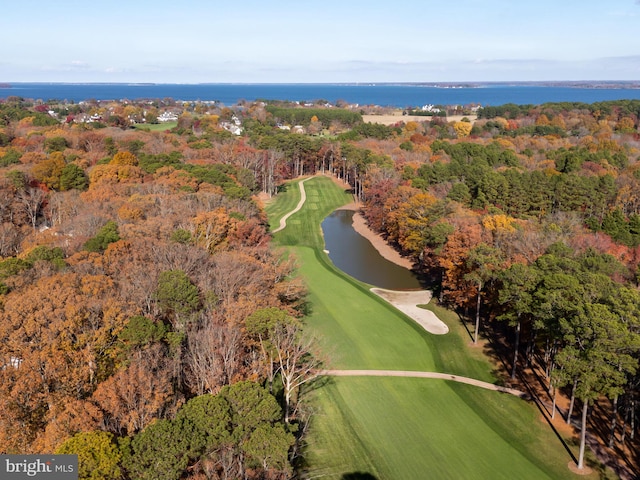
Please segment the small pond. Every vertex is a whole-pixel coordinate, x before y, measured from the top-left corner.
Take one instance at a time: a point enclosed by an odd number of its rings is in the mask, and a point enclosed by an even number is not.
[[[352,222],[354,212],[347,210],[336,210],[321,223],[325,241],[325,247],[329,252],[329,256],[335,266],[351,276],[365,283],[382,288],[398,290],[422,289],[419,279],[412,271],[391,262],[382,257],[369,241],[354,230]]]

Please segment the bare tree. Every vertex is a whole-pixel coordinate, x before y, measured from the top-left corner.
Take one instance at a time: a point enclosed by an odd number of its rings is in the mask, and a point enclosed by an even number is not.
[[[8,221],[11,222],[13,217],[12,206],[15,194],[15,188],[9,184],[8,180],[4,180],[0,185],[0,222]]]
[[[242,349],[241,340],[241,333],[238,327],[229,323],[209,322],[203,328],[195,329],[188,335],[188,345],[187,364],[189,373],[187,377],[187,381],[193,390],[199,395],[206,393],[217,393],[222,386],[229,385],[238,374],[240,369]]]
[[[22,235],[19,229],[9,222],[0,224],[0,257],[5,257],[12,256],[18,253],[19,249],[19,246]]]
[[[89,132],[84,132],[78,137],[77,142],[77,148],[81,149],[88,153],[99,151],[102,152],[104,151],[104,135],[101,134],[94,131],[87,131]]]
[[[193,331],[188,336],[188,351],[186,361],[188,371],[186,380],[191,389],[198,395],[209,393],[216,393],[222,385],[223,371],[221,355],[217,352],[217,342],[215,329],[209,327]]]
[[[313,380],[319,376],[321,363],[319,357],[314,355],[316,341],[313,337],[303,336],[299,322],[288,322],[276,325],[273,330],[271,341],[277,352],[279,368],[283,384],[285,404],[285,422],[289,424],[291,416],[295,414],[300,398],[300,387]]]
[[[277,182],[279,179],[277,176],[277,168],[284,158],[284,153],[274,150],[270,150],[265,154],[262,172],[262,191],[268,194],[270,197],[277,192]]]
[[[19,199],[22,204],[34,231],[36,228],[38,215],[40,214],[46,195],[44,191],[40,189],[32,187],[30,187],[19,193]]]

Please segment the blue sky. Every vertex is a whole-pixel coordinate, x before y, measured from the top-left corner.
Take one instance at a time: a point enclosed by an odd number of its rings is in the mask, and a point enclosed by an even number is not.
[[[51,82],[264,83],[297,82],[412,82],[556,80],[640,80],[640,0],[485,0],[317,1],[263,0],[227,1],[209,0],[7,0],[0,10],[0,82],[39,81]]]

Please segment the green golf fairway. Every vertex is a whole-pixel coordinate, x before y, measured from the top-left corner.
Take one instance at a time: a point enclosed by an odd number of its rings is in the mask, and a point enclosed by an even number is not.
[[[442,380],[389,377],[325,377],[307,393],[314,411],[309,432],[304,478],[358,479],[538,479],[575,477],[566,467],[572,458],[546,423],[542,422],[535,406],[510,395]],[[318,337],[332,369],[367,369],[436,371],[466,376],[494,383],[491,364],[477,351],[468,348],[469,338],[453,313],[429,305],[450,328],[450,333],[441,337],[429,334],[407,317],[368,291],[368,287],[336,269],[324,253],[320,225],[323,218],[336,208],[351,201],[351,197],[328,177],[313,177],[304,183],[307,199],[301,210],[288,218],[286,228],[274,235],[277,244],[284,246],[298,261],[299,271],[309,290],[310,313],[306,319],[307,329]],[[281,218],[298,204],[300,197],[298,182],[293,182],[267,208],[271,226],[277,226]]]
[[[311,304],[311,313],[307,320],[307,324],[325,346],[324,350],[329,358],[329,367],[333,369],[383,369],[429,371],[435,370],[435,364],[426,340],[426,333],[422,334],[421,330],[418,326],[354,281],[348,281],[346,276],[335,273],[327,264],[328,260],[323,252],[317,255],[324,257],[319,260],[314,251],[308,248],[292,248],[294,254],[301,264],[300,269],[309,290],[309,300]]]
[[[543,435],[543,425],[536,421],[533,410],[517,418],[513,417],[510,423],[528,425],[529,429],[506,439],[502,430],[494,430],[495,425],[485,423],[483,413],[472,410],[454,390],[458,390],[464,395],[478,395],[482,402],[502,404],[505,412],[513,415],[522,401],[514,397],[483,391],[464,385],[453,386],[442,380],[355,377],[349,378],[331,378],[314,397],[317,408],[309,441],[308,460],[311,467],[309,477],[338,478],[350,472],[366,472],[380,479],[528,479],[567,478],[566,460],[561,471],[555,472],[543,463],[544,454],[553,456],[552,447],[547,445],[545,451],[529,456],[528,452],[542,445],[536,445],[536,436]]]

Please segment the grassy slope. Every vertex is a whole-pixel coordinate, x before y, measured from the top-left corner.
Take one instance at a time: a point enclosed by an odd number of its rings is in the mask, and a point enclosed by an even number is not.
[[[566,478],[572,476],[565,467],[570,459],[558,440],[538,418],[535,408],[519,399],[502,394],[438,380],[391,378],[354,378],[328,378],[325,385],[314,393],[316,415],[312,425],[308,458],[310,476],[324,475],[328,478],[340,478],[347,473],[366,472],[380,479],[402,479],[427,478],[517,478],[521,479]],[[307,321],[310,328],[322,337],[333,368],[433,370],[469,376],[487,381],[493,381],[490,364],[476,351],[469,352],[468,339],[453,314],[438,312],[453,331],[447,336],[432,336],[415,326],[412,321],[388,306],[367,291],[367,287],[336,270],[322,251],[322,240],[319,235],[319,223],[334,208],[350,201],[349,197],[328,178],[315,178],[306,182],[307,203],[301,212],[290,217],[287,228],[275,236],[280,245],[289,245],[300,262],[300,271],[307,281],[312,312]],[[272,226],[299,202],[298,184],[291,184],[267,209]]]

